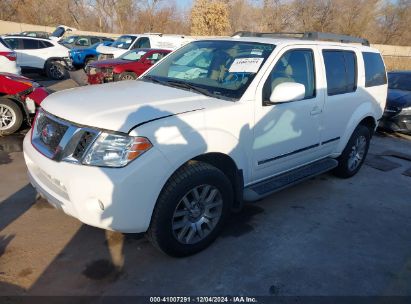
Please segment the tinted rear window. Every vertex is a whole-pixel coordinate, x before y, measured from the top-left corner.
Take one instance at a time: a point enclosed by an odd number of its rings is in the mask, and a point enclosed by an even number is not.
[[[383,85],[387,83],[386,73],[383,61],[380,54],[376,53],[368,52],[362,52],[363,56],[365,68],[365,78],[366,76],[365,85],[367,87]]]
[[[23,49],[38,49],[39,47],[39,41],[37,40],[27,39],[23,39]]]
[[[323,54],[326,71],[327,85],[327,91],[328,95],[333,95],[349,93],[355,91],[357,86],[357,73],[356,58],[355,53],[351,51],[329,50],[324,50]]]

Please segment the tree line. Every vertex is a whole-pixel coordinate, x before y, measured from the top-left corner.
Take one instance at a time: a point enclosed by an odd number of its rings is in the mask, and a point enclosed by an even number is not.
[[[177,0],[0,0],[0,19],[4,20],[51,26],[62,24],[89,31],[120,33],[158,32],[198,35],[228,35],[239,30],[266,32],[295,32],[314,31],[331,32],[363,37],[368,39],[373,43],[400,45],[411,45],[411,0],[219,0],[193,0],[189,8],[177,4]]]

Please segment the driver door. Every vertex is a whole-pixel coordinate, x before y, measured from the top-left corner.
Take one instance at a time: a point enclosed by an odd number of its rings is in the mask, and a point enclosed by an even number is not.
[[[318,51],[315,46],[306,45],[297,47],[287,48],[280,51],[271,67],[264,76],[257,89],[255,112],[254,140],[252,148],[253,154],[253,178],[255,182],[308,163],[320,158],[320,134],[321,116],[324,104],[324,92],[315,85],[321,82],[320,73],[316,73],[316,64],[320,63]],[[270,96],[275,87],[283,82],[296,82],[305,85],[305,95],[302,100],[273,104],[269,103]]]

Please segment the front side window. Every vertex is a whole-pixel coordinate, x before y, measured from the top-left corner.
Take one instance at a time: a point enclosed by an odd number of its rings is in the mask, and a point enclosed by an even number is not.
[[[363,55],[365,70],[365,78],[366,76],[365,85],[367,87],[383,85],[387,83],[386,73],[384,64],[380,54],[376,53],[368,52],[363,52],[362,55]]]
[[[355,53],[351,51],[331,50],[323,50],[323,56],[326,70],[327,88],[327,92],[329,96],[348,93],[355,91],[357,86],[357,70],[356,57]]]
[[[140,37],[142,38],[139,38],[136,42],[133,47],[133,49],[140,48],[149,48],[151,47],[150,44],[149,38],[145,37]]]
[[[155,63],[164,57],[167,54],[160,52],[155,52],[151,54],[145,59],[152,61],[154,63]]]
[[[305,85],[305,99],[315,97],[315,80],[314,59],[313,50],[300,49],[298,50],[292,50],[285,53],[277,62],[265,84],[263,90],[263,100],[269,100],[271,94],[275,87],[282,83],[287,82],[299,83]]]
[[[89,42],[88,38],[81,38],[77,40],[75,44],[81,46],[89,46]]]
[[[267,44],[251,42],[225,41],[195,41],[170,54],[148,73],[142,78],[148,81],[159,82],[165,85],[176,86],[203,93],[217,98],[228,99],[239,99],[248,87],[275,47],[273,44]]]

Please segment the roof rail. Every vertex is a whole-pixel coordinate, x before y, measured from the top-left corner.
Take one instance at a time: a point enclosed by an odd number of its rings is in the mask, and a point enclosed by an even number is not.
[[[314,32],[263,32],[238,31],[231,36],[233,37],[237,36],[242,37],[272,37],[291,38],[289,37],[307,40],[319,40],[338,41],[344,43],[359,43],[365,46],[371,46],[368,40],[363,38],[353,37],[354,36],[336,34],[332,33]]]

